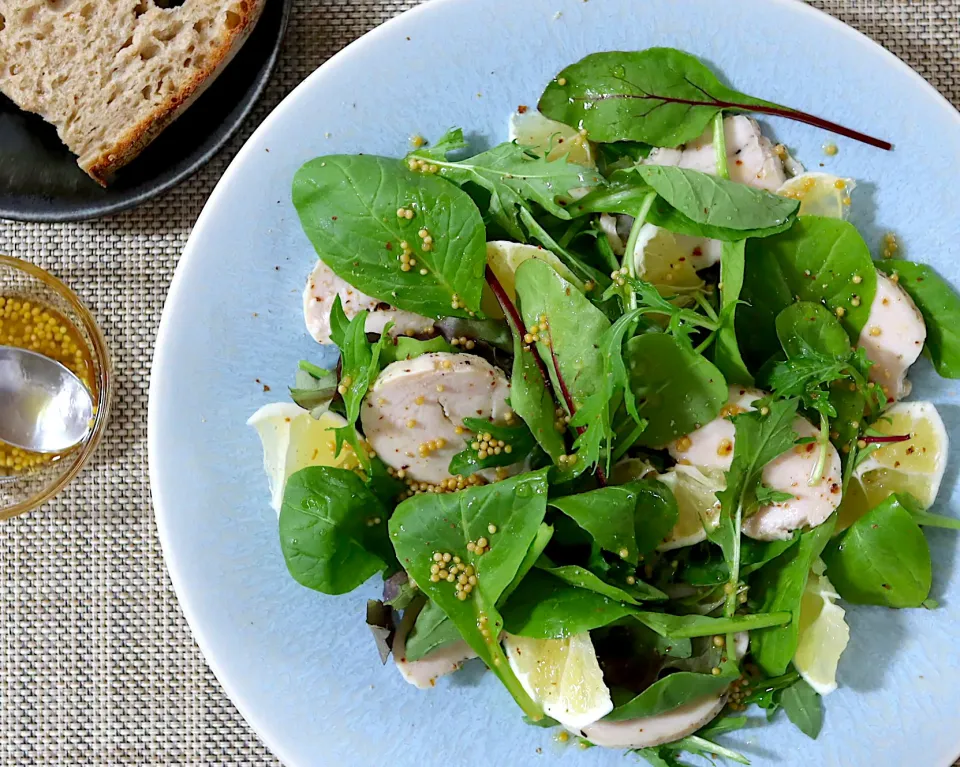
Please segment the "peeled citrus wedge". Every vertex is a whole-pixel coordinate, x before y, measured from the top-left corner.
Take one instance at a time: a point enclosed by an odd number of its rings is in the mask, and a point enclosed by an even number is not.
[[[891,407],[873,426],[873,430],[884,436],[910,435],[910,440],[880,445],[856,468],[840,507],[839,529],[845,529],[892,493],[906,492],[914,496],[925,508],[929,508],[935,501],[946,466],[949,443],[949,438],[941,417],[931,402],[900,402]]]
[[[504,636],[504,647],[511,668],[528,694],[543,707],[544,713],[566,727],[577,730],[600,719],[614,708],[588,632],[562,639],[534,639],[510,635]]]
[[[507,241],[492,241],[487,243],[487,264],[512,302],[516,300],[515,273],[519,266],[528,259],[535,258],[547,263],[562,277],[583,290],[583,284],[563,263],[553,252],[538,246]],[[504,317],[500,307],[490,287],[485,285],[481,304],[481,308],[488,317],[499,319]]]
[[[679,464],[656,477],[671,489],[676,499],[679,513],[678,520],[667,539],[657,549],[661,551],[667,551],[678,548],[690,546],[706,539],[706,528],[715,526],[719,517],[720,505],[715,493],[725,487],[724,473],[720,471],[702,471],[692,466]]]
[[[546,154],[546,160],[552,161],[566,155],[568,162],[595,168],[595,160],[592,145],[584,134],[567,125],[548,118],[535,109],[528,109],[522,113],[518,112],[511,115],[510,126],[510,140],[515,140],[518,144],[538,150]]]
[[[634,254],[637,276],[654,285],[664,297],[679,295],[702,289],[705,284],[696,271],[699,255],[695,252],[703,249],[693,242],[696,238],[683,237],[651,224],[646,224],[640,229]]]
[[[813,215],[839,219],[846,219],[849,213],[851,193],[857,185],[853,179],[840,177],[820,172],[808,172],[795,176],[784,183],[776,193],[800,201],[799,215]]]
[[[798,645],[793,661],[795,667],[802,677],[819,695],[827,695],[837,688],[836,676],[839,660],[849,641],[850,632],[845,620],[845,610],[835,603],[839,597],[825,573],[826,569],[821,559],[816,561],[811,571],[801,602]]]
[[[339,457],[334,457],[334,429],[347,425],[346,421],[336,413],[327,412],[318,419],[314,419],[309,412],[292,403],[271,403],[261,408],[246,423],[256,429],[260,437],[264,455],[264,468],[267,475],[271,496],[271,506],[279,513],[286,481],[294,473],[309,466],[331,466],[351,469],[359,465],[356,457],[349,445],[344,445]]]

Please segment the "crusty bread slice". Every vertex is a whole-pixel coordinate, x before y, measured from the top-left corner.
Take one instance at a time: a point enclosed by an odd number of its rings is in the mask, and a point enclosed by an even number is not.
[[[258,20],[266,0],[185,0],[179,5],[173,0],[0,0],[0,89],[22,109],[38,114],[57,127],[60,138],[78,157],[79,166],[103,186],[120,167],[130,162],[210,84],[242,45]]]

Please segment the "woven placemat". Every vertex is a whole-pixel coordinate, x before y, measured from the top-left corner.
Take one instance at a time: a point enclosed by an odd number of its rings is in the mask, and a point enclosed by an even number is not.
[[[204,662],[181,613],[163,563],[151,508],[146,462],[146,414],[151,351],[165,295],[188,234],[217,179],[249,133],[290,90],[332,54],[368,30],[418,2],[374,0],[296,0],[282,59],[269,89],[244,131],[208,168],[176,190],[132,212],[97,222],[69,225],[27,225],[0,221],[0,251],[31,260],[66,280],[100,319],[115,357],[117,387],[112,422],[92,467],[59,498],[40,511],[0,525],[0,765],[274,765],[278,764],[233,707]],[[956,104],[960,104],[960,0],[817,0],[814,4],[860,29],[909,63]]]

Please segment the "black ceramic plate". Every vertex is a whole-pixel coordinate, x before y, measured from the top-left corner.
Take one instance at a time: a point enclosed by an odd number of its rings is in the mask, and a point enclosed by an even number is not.
[[[237,130],[264,89],[277,59],[293,0],[268,0],[257,26],[241,50],[206,92],[135,160],[120,171],[111,185],[104,190],[77,166],[75,156],[61,143],[54,128],[37,116],[20,111],[14,104],[0,94],[0,218],[28,221],[58,222],[91,219],[133,207],[182,182],[210,160]]]

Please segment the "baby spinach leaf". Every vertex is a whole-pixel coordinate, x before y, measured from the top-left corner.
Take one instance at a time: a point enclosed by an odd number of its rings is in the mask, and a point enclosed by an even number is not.
[[[562,435],[556,431],[556,403],[547,388],[547,384],[534,357],[535,352],[528,346],[523,344],[519,334],[514,329],[513,333],[514,355],[511,379],[510,404],[513,409],[527,425],[537,442],[556,464],[561,456],[566,454],[566,448]]]
[[[893,148],[889,143],[802,112],[749,96],[726,86],[701,62],[692,55],[670,48],[651,48],[640,52],[610,52],[594,53],[567,67],[546,87],[537,107],[546,116],[577,128],[584,127],[592,140],[603,142],[630,140],[663,147],[676,147],[699,137],[720,111],[758,112],[804,122],[885,149]]]
[[[915,503],[912,498],[895,494],[889,497],[858,520],[834,542],[824,555],[830,578],[843,599],[856,604],[869,604],[897,608],[920,607],[929,594],[932,580],[932,567],[928,544],[911,511]]]
[[[591,571],[577,565],[568,565],[557,567],[542,566],[542,570],[577,588],[587,589],[620,602],[636,605],[643,601],[652,601],[667,600],[667,595],[651,586],[638,582],[633,585],[632,594],[601,579]]]
[[[802,301],[789,305],[777,315],[775,326],[778,339],[788,358],[799,358],[817,354],[829,357],[839,361],[846,361],[852,352],[852,348],[849,336],[835,316],[819,303]]]
[[[563,638],[608,625],[628,615],[634,608],[589,589],[576,587],[535,567],[521,583],[502,608],[503,626],[508,633],[534,638]]]
[[[745,261],[745,241],[735,242],[724,242],[722,246],[720,285],[721,297],[721,315],[722,319],[714,347],[714,363],[729,384],[752,386],[754,381],[742,358],[735,330],[735,314],[743,284]]]
[[[659,680],[628,702],[618,706],[603,719],[607,721],[621,721],[648,717],[670,711],[709,695],[719,695],[740,674],[735,664],[724,664],[721,668],[721,674],[717,675],[683,671],[672,673]]]
[[[533,567],[542,554],[552,538],[554,533],[554,527],[546,523],[541,523],[536,535],[523,558],[519,567],[511,582],[501,595],[498,601],[498,606],[502,605],[516,589]]]
[[[806,735],[812,739],[816,739],[821,731],[823,720],[823,714],[821,698],[806,681],[801,679],[793,685],[783,690],[780,699],[780,703],[791,722]]]
[[[441,335],[424,341],[402,336],[396,338],[388,340],[383,346],[380,358],[381,366],[385,366],[393,362],[401,360],[409,360],[427,353],[438,352],[445,352],[452,353],[456,351]]]
[[[631,339],[626,344],[625,356],[639,415],[648,421],[647,429],[639,436],[639,444],[649,447],[660,447],[674,439],[691,432],[715,418],[727,400],[728,392],[726,382],[718,369],[690,346],[665,333],[648,333]],[[684,386],[678,386],[677,381],[684,381]]]
[[[365,155],[336,155],[312,159],[297,172],[293,185],[293,200],[303,228],[320,257],[337,275],[365,293],[397,307],[431,317],[468,316],[468,311],[479,311],[486,257],[485,230],[478,208],[464,191],[434,175],[412,172],[398,160]],[[407,242],[418,265],[406,273],[400,269],[401,242]],[[425,227],[434,239],[427,251],[418,232]],[[415,211],[412,219],[398,215],[398,209]],[[450,306],[455,295],[463,309]]]
[[[673,638],[692,638],[735,633],[743,631],[751,631],[787,624],[791,619],[791,614],[787,612],[759,613],[748,615],[738,615],[727,618],[716,618],[695,614],[678,616],[655,612],[636,612],[633,617],[661,636]]]
[[[579,526],[591,535],[600,547],[635,565],[639,562],[635,531],[635,513],[639,499],[636,491],[620,486],[602,488],[578,494],[552,499],[548,503],[576,521]]]
[[[460,640],[461,636],[456,626],[436,603],[427,601],[418,615],[413,628],[406,641],[406,660],[411,661],[417,661],[440,647],[451,644]]]
[[[741,578],[754,572],[779,556],[798,542],[800,533],[795,533],[789,540],[764,542],[745,538],[741,540],[740,563]],[[729,569],[721,553],[711,546],[708,550],[708,558],[704,561],[692,561],[684,565],[680,572],[680,581],[695,586],[710,586],[724,584],[729,578]]]
[[[657,192],[659,196],[688,219],[698,224],[746,232],[762,230],[780,230],[791,224],[799,208],[799,201],[696,170],[671,166],[644,165],[636,167],[636,173]]]
[[[857,338],[867,319],[876,288],[876,272],[867,246],[853,225],[843,220],[802,215],[790,230],[776,236],[747,242],[744,284],[741,297],[745,303],[737,312],[737,335],[747,363],[759,368],[777,349],[776,318],[782,310],[798,301],[821,303],[833,314],[842,309],[842,323],[851,338]]]
[[[527,425],[507,426],[494,424],[484,419],[474,418],[466,418],[463,425],[472,433],[465,439],[468,448],[452,457],[448,469],[449,474],[468,476],[484,469],[502,466],[507,466],[523,461],[535,447],[537,443]],[[495,441],[503,441],[505,444],[498,454],[482,448],[480,437],[489,434]],[[480,450],[484,450],[485,456],[480,458]],[[504,450],[508,445],[511,451]]]
[[[543,715],[509,668],[498,639],[503,623],[496,605],[505,589],[510,585],[539,529],[546,510],[547,470],[525,474],[490,485],[468,489],[454,494],[423,494],[407,499],[397,506],[389,524],[390,537],[401,564],[429,598],[449,617],[464,639],[504,684],[525,713],[535,719]],[[436,552],[458,557],[462,565],[474,568],[477,582],[463,600],[457,596],[456,583],[431,579]],[[490,547],[479,555],[473,542],[487,538]]]
[[[912,298],[923,316],[927,330],[926,348],[935,368],[940,375],[949,378],[960,378],[960,297],[952,286],[927,265],[898,260],[878,261],[876,267],[886,274],[899,277],[899,284]]]
[[[327,594],[342,594],[353,590],[385,567],[393,558],[386,532],[387,511],[354,471],[329,467],[308,467],[297,472],[287,479],[279,521],[280,544],[289,572],[302,585]]]
[[[438,158],[436,150],[428,156],[417,150],[408,155],[408,162],[420,160],[436,167],[439,175],[459,185],[473,183],[490,192],[490,215],[504,230],[517,239],[524,239],[518,220],[518,212],[525,201],[536,202],[552,215],[562,219],[571,218],[564,207],[572,201],[569,190],[603,185],[604,180],[597,171],[569,162],[565,155],[550,161],[530,149],[511,142],[506,142],[480,154],[457,162],[451,162]]]
[[[758,631],[751,635],[751,651],[756,662],[768,676],[778,676],[785,673],[796,652],[798,640],[801,601],[811,567],[829,541],[835,525],[835,515],[819,526],[800,535],[799,543],[759,570],[752,580],[751,595],[764,612],[787,611],[793,616],[786,626]]]

